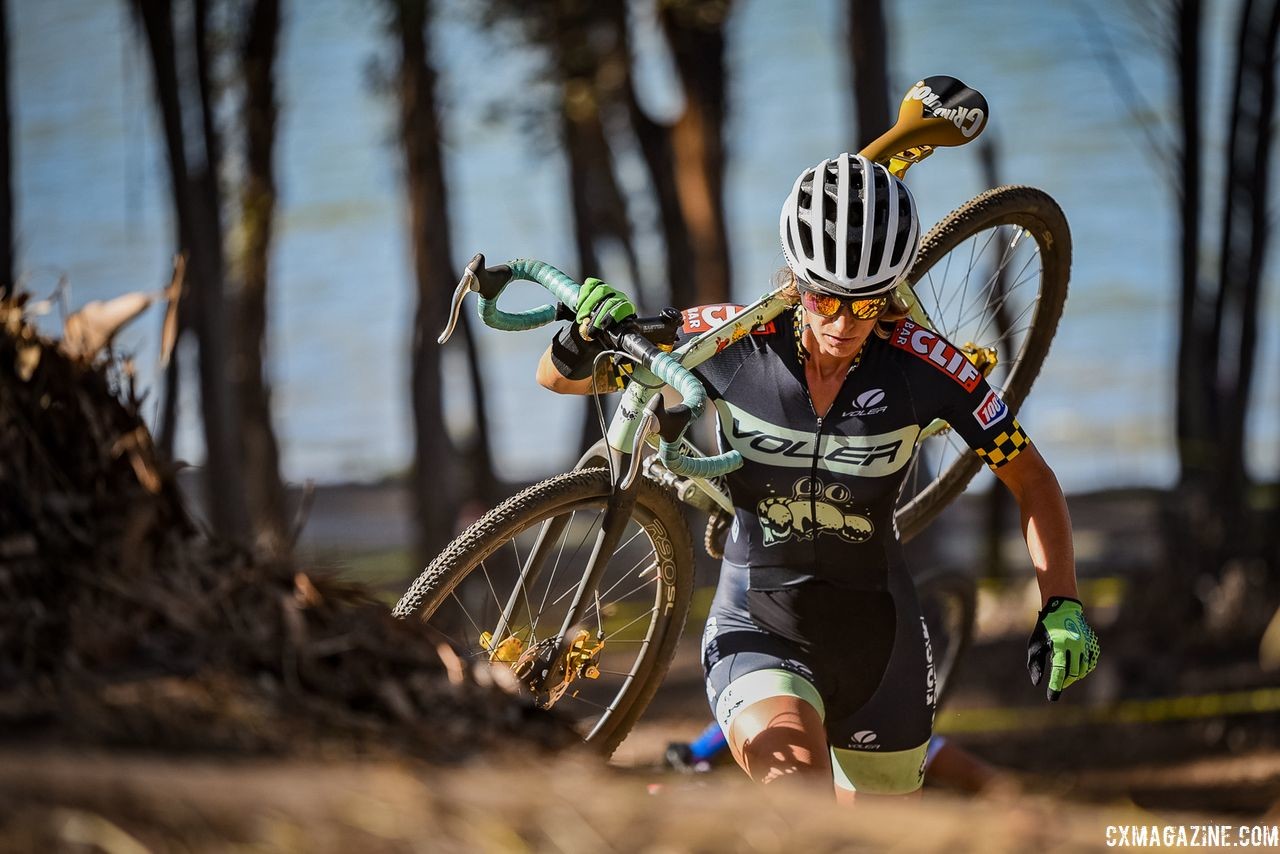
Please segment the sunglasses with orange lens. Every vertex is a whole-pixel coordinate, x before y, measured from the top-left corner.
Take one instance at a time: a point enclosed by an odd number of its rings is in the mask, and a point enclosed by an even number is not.
[[[879,317],[889,308],[890,296],[855,299],[848,299],[808,290],[801,290],[802,302],[806,310],[824,317],[835,317],[840,311],[842,306],[847,306],[853,317],[858,320],[871,320]]]

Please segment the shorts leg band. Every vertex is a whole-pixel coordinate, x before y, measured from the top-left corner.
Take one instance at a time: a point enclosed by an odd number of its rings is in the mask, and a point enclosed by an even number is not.
[[[825,707],[817,688],[805,678],[788,670],[778,669],[765,669],[746,674],[732,681],[721,694],[717,702],[716,717],[723,731],[727,734],[734,720],[741,711],[761,700],[777,696],[792,696],[803,700],[815,708],[820,718],[825,718]]]
[[[836,748],[832,749],[833,784],[840,789],[878,795],[899,795],[912,793],[921,787],[923,780],[923,769],[928,747],[928,741],[917,747],[903,751],[858,751]]]

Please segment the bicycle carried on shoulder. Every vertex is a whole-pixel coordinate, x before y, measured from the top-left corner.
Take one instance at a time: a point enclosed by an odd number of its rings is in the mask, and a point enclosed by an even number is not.
[[[680,507],[683,503],[711,513],[713,528],[734,514],[722,476],[742,463],[737,451],[704,456],[685,435],[689,424],[704,412],[707,396],[691,370],[792,306],[779,288],[672,350],[681,314],[671,308],[652,318],[634,318],[600,334],[606,350],[635,364],[605,438],[571,471],[542,481],[499,504],[457,537],[418,577],[393,610],[396,616],[424,619],[465,658],[508,669],[539,706],[567,713],[584,739],[611,755],[643,712],[669,668],[693,595],[693,539]],[[1071,254],[1069,228],[1059,207],[1045,192],[1021,185],[987,190],[954,210],[926,234],[913,267],[898,288],[915,322],[956,343],[1016,413],[1045,358],[1065,301]],[[523,259],[488,268],[481,254],[472,259],[453,297],[450,322],[440,341],[452,334],[465,295],[476,292],[481,320],[495,329],[529,330],[573,315],[579,284],[545,262]],[[861,153],[901,175],[940,146],[960,146],[978,135],[989,116],[984,96],[951,77],[932,77],[918,82],[904,98],[896,125]],[[902,540],[918,535],[965,487],[982,463],[940,420],[924,428],[894,516]],[[559,303],[513,314],[500,310],[496,302],[508,283],[531,280],[549,290]],[[659,392],[668,385],[683,401],[667,409]],[[708,548],[716,548],[716,531],[708,529]]]

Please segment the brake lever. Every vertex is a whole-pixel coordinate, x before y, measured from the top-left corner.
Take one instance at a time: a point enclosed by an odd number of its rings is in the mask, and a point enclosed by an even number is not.
[[[437,340],[438,344],[445,344],[454,332],[459,319],[464,299],[468,292],[479,292],[479,281],[475,274],[469,266],[464,273],[461,280],[454,292],[451,301],[448,321],[444,330]]]
[[[655,410],[662,404],[661,394],[656,394],[649,403],[641,415],[641,420],[636,429],[634,444],[632,448],[627,472],[617,487],[624,491],[630,487],[638,473],[646,439],[649,434],[658,432],[658,421]]]
[[[437,340],[439,344],[444,344],[453,334],[460,316],[463,301],[467,293],[474,292],[489,300],[495,300],[512,278],[513,273],[510,265],[505,264],[486,268],[484,254],[476,253],[468,264],[460,281],[452,296],[447,326]]]

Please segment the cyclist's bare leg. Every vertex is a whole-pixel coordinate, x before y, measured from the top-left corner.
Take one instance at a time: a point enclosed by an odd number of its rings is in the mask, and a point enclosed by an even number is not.
[[[831,769],[826,734],[820,714],[810,703],[798,697],[786,695],[778,695],[759,700],[738,712],[730,725],[727,740],[736,761],[753,780],[763,783],[773,783],[783,780],[800,780],[827,785],[831,779]]]

